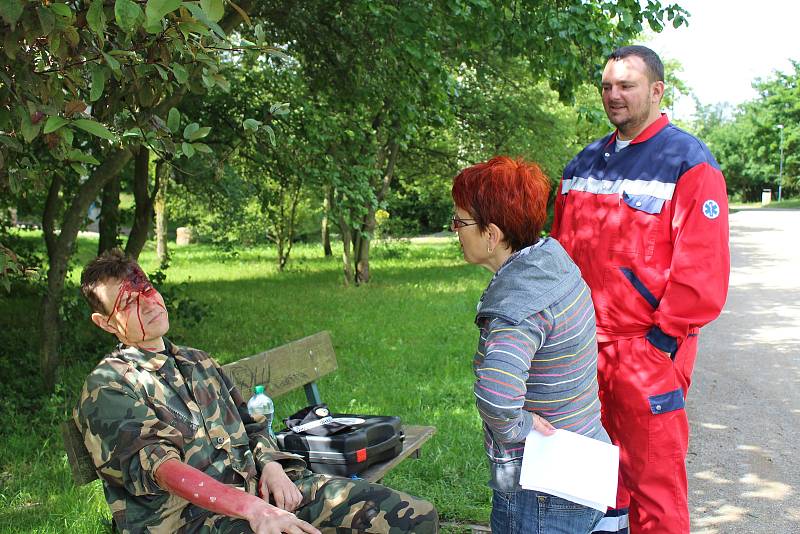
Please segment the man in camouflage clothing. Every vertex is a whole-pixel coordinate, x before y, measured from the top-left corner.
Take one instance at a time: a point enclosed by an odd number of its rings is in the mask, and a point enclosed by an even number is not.
[[[87,378],[74,417],[100,477],[117,527],[124,533],[154,532],[305,533],[355,531],[385,533],[438,531],[437,513],[431,504],[377,484],[311,473],[300,456],[279,451],[263,416],[250,416],[239,392],[213,359],[200,350],[173,345],[164,337],[170,325],[162,296],[155,290],[137,264],[118,251],[110,251],[91,261],[83,271],[80,288],[93,309],[92,322],[118,337],[122,344],[104,358]]]

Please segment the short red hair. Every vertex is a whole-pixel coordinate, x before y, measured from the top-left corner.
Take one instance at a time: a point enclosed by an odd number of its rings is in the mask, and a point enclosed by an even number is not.
[[[496,156],[488,161],[476,164],[461,171],[454,179],[452,190],[452,197],[456,206],[469,212],[481,231],[485,231],[490,223],[494,223],[503,231],[506,242],[512,250],[516,251],[536,243],[546,220],[546,209],[551,186],[549,180],[543,173],[537,164],[519,159],[514,160],[505,156]]]

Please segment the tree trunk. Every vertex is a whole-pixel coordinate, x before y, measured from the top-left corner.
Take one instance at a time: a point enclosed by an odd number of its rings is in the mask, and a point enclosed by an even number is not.
[[[353,243],[352,238],[352,232],[350,227],[340,210],[334,210],[338,212],[338,219],[343,247],[342,259],[343,263],[344,285],[349,287],[351,280],[354,280],[352,263],[351,248]],[[334,199],[333,195],[331,195],[331,199]]]
[[[359,238],[355,259],[356,257],[355,274],[355,281],[356,285],[369,282],[370,278],[369,267],[369,260],[370,238],[367,236],[362,234]]]
[[[283,250],[279,258],[279,270],[283,271],[287,265],[293,244],[297,213],[297,208],[300,198],[300,194],[302,187],[302,183],[299,178],[294,183],[294,191],[291,192],[290,209],[290,213],[284,229],[285,236]]]
[[[57,369],[59,365],[60,319],[59,310],[63,292],[63,281],[66,275],[66,264],[58,246],[59,234],[56,233],[55,221],[60,205],[60,195],[63,182],[61,174],[54,174],[48,193],[42,217],[43,236],[48,254],[48,266],[47,289],[42,300],[41,322],[42,328],[40,369],[43,382],[47,391],[52,391],[55,385]]]
[[[166,205],[167,189],[171,172],[171,168],[162,161],[159,161],[156,167],[156,175],[158,188],[156,192],[154,207],[156,222],[157,250],[157,254],[160,264],[165,264],[169,259],[167,235],[168,227]]]
[[[119,205],[120,199],[121,181],[119,176],[115,176],[105,185],[102,191],[101,203],[101,211],[99,223],[99,234],[98,255],[119,245],[118,239],[119,231]]]
[[[57,372],[60,362],[59,348],[60,334],[60,325],[59,312],[63,295],[68,262],[74,250],[78,233],[88,208],[108,181],[118,174],[131,157],[131,153],[126,149],[110,151],[104,161],[78,189],[64,213],[60,230],[55,228],[55,224],[59,206],[62,180],[59,174],[54,174],[48,194],[42,220],[43,233],[48,255],[48,268],[47,291],[42,299],[41,324],[42,329],[40,363],[43,381],[48,391],[53,391],[56,382]]]
[[[332,186],[325,187],[325,194],[323,204],[323,216],[321,226],[321,238],[325,257],[332,257],[332,250],[330,238],[330,230],[329,221],[331,206]]]
[[[133,178],[133,190],[135,201],[135,213],[132,228],[126,244],[125,253],[132,258],[137,259],[146,243],[153,219],[153,198],[149,193],[149,183],[150,179],[149,170],[149,149],[144,146],[140,146],[135,159],[135,166]]]
[[[376,223],[375,214],[376,210],[375,206],[371,206],[364,218],[357,240],[355,261],[356,265],[355,280],[357,284],[369,282],[370,278],[369,267],[369,254],[371,237],[376,227]],[[379,205],[385,198],[388,193],[399,151],[399,143],[394,140],[390,140],[388,148],[388,160],[383,175],[381,187],[376,196],[376,205]]]
[[[59,254],[55,257],[49,257],[49,266],[47,274],[47,289],[42,302],[42,328],[40,368],[44,384],[47,391],[53,391],[57,378],[57,372],[60,365],[60,355],[59,351],[61,322],[60,317],[60,306],[63,296],[65,279],[67,270],[68,254]]]

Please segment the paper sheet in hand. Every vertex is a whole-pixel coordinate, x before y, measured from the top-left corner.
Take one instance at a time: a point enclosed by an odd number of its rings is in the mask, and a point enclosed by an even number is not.
[[[525,489],[540,491],[553,495],[605,512],[607,507],[615,505],[618,477],[619,450],[616,446],[564,430],[559,429],[551,436],[545,436],[536,431],[531,431],[526,440],[521,471],[520,484]]]

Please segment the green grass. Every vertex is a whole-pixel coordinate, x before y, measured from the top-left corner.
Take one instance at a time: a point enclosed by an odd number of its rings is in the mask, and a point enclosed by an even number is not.
[[[490,276],[486,271],[464,263],[454,242],[440,244],[385,243],[375,246],[371,264],[372,282],[361,287],[343,287],[339,255],[325,259],[317,246],[298,246],[293,252],[288,272],[277,273],[274,250],[266,247],[239,251],[238,257],[201,245],[173,249],[173,260],[167,274],[167,285],[185,282],[189,295],[210,306],[210,314],[197,326],[173,317],[170,339],[207,350],[223,364],[321,330],[331,331],[340,369],[320,382],[322,397],[333,410],[398,415],[407,423],[435,425],[439,433],[424,447],[421,459],[406,461],[383,480],[387,485],[434,501],[444,521],[457,522],[487,521],[490,508],[490,492],[479,421],[471,392],[472,382],[471,360],[478,334],[473,322],[476,301]],[[9,403],[0,436],[0,532],[103,532],[107,511],[99,481],[78,489],[72,483],[57,425],[68,414],[83,378],[101,354],[68,354],[69,365],[63,373],[61,390],[49,398]],[[27,342],[38,338],[36,296],[22,294],[0,299],[0,328],[18,328]],[[285,417],[305,404],[301,391],[276,399],[277,418]],[[6,349],[22,357],[24,370],[35,370],[36,347],[22,342]],[[78,266],[91,258],[97,242],[81,238],[77,249]],[[158,263],[149,247],[141,256],[143,268],[151,273]],[[25,382],[15,379],[5,395],[25,396]],[[114,346],[112,338],[101,338],[106,349]],[[84,321],[85,337],[96,344]],[[74,281],[79,275],[78,268],[70,274]]]
[[[778,209],[800,209],[800,198],[796,199],[781,200],[781,202],[774,200],[767,205],[763,205],[759,202],[745,203],[747,202],[730,202],[730,210],[759,208]]]

